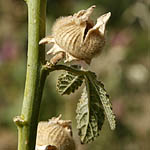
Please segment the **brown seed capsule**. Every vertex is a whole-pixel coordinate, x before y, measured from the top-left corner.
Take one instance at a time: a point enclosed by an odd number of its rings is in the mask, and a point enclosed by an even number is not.
[[[49,54],[54,54],[54,55],[60,52],[64,52],[65,56],[65,62],[71,61],[74,60],[83,60],[88,64],[90,64],[92,58],[99,53],[100,53],[103,48],[105,44],[105,26],[107,22],[111,15],[111,13],[110,12],[105,14],[101,16],[97,19],[97,23],[94,25],[93,21],[90,20],[90,17],[93,11],[93,9],[97,6],[93,5],[95,6],[92,6],[86,10],[82,10],[72,16],[58,18],[54,24],[52,30],[52,36],[46,37],[40,41],[40,44],[45,43],[52,43],[54,44],[52,48],[46,53]]]
[[[55,118],[55,117],[51,119],[47,122],[39,122],[37,132],[36,146],[36,150],[75,150],[75,145],[74,141],[72,137],[71,122],[70,120],[61,120],[61,114],[59,117]]]

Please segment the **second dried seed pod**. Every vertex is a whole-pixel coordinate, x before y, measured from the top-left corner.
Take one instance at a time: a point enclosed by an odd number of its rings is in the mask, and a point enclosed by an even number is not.
[[[55,117],[49,120],[48,122],[46,121],[39,122],[37,132],[36,146],[36,150],[75,150],[75,144],[73,139],[72,136],[71,121],[69,120],[61,120],[61,114],[59,117],[55,118]]]

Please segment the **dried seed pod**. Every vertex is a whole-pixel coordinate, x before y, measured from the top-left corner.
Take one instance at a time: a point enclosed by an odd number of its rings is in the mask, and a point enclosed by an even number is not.
[[[61,114],[59,117],[55,118],[55,117],[49,120],[48,122],[46,121],[39,122],[37,132],[36,146],[36,150],[75,150],[75,145],[74,141],[72,137],[71,122],[70,120],[61,120]]]
[[[52,30],[52,36],[46,37],[40,41],[40,44],[45,43],[52,43],[54,44],[52,48],[46,53],[49,54],[54,54],[54,55],[62,51],[65,55],[65,62],[71,61],[74,60],[83,60],[88,64],[90,64],[92,58],[99,53],[100,53],[103,48],[105,44],[105,26],[107,22],[111,15],[111,13],[110,12],[105,14],[101,16],[97,19],[97,22],[94,26],[94,24],[90,19],[91,13],[92,15],[93,9],[97,6],[93,5],[95,6],[92,6],[86,10],[82,10],[72,16],[58,18],[54,24]]]

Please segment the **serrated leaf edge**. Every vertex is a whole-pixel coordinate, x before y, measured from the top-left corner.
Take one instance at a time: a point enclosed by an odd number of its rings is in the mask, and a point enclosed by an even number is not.
[[[111,114],[111,119],[109,116],[110,112],[109,114],[110,110],[109,112],[108,110],[105,106],[103,99],[101,97],[102,92],[101,94],[98,93],[100,93],[96,86],[95,87],[96,83],[93,82],[100,82],[101,86],[101,87],[105,92],[107,99],[108,97],[107,93],[106,95],[106,89],[105,91],[104,86],[101,82],[94,79],[95,80],[91,79],[91,76],[89,73],[87,77],[89,79],[95,88],[95,89],[97,92],[99,96],[101,101],[106,114],[108,121],[110,125],[111,130],[114,130],[116,127],[115,115],[114,114],[111,108],[110,108],[112,116]],[[108,101],[110,104],[109,103],[109,107],[111,104],[111,103],[112,102]],[[92,75],[95,75],[91,72],[89,72],[93,74]]]

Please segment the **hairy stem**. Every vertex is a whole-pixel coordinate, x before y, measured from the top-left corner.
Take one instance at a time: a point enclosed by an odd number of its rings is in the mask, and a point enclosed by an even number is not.
[[[39,40],[45,36],[45,27],[46,5],[46,0],[27,0],[28,12],[28,52],[27,69],[25,87],[21,116],[14,119],[18,128],[18,150],[34,150],[35,145],[36,135],[37,125],[40,107],[43,89],[47,73],[46,71],[42,69],[42,66],[45,62],[45,55],[44,46],[39,46]]]

